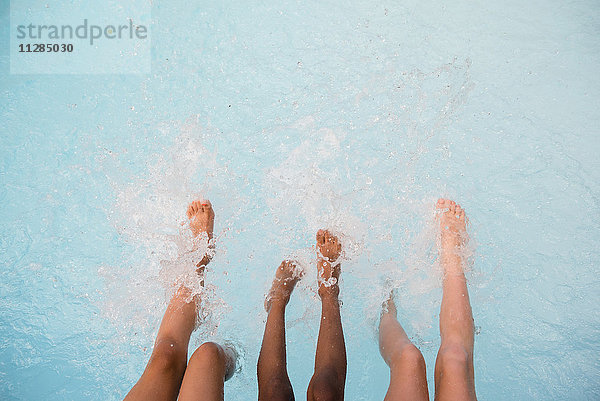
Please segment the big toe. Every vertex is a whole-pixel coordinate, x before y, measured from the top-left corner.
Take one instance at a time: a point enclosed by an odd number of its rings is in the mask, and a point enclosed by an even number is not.
[[[210,201],[209,200],[205,200],[201,202],[201,207],[203,212],[208,212],[212,211],[212,205]]]
[[[325,243],[325,231],[321,229],[317,231],[316,239],[318,244],[322,244],[321,245]]]
[[[436,207],[440,209],[451,208],[454,202],[451,201],[451,200],[443,198],[439,198],[437,203],[436,206]]]
[[[329,233],[328,242],[332,243],[336,250],[340,245],[341,245],[339,240],[336,236]]]

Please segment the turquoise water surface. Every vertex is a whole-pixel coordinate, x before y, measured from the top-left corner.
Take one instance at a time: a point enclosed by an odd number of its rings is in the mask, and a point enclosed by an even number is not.
[[[161,270],[161,261],[177,258],[175,242],[188,202],[198,196],[210,197],[216,212],[217,253],[207,274],[211,292],[205,304],[205,320],[192,339],[192,347],[206,340],[233,342],[241,353],[241,370],[225,385],[226,400],[256,400],[256,363],[266,316],[262,304],[275,268],[284,257],[296,257],[310,269],[292,297],[287,316],[288,368],[297,399],[302,399],[312,372],[319,314],[314,267],[310,265],[315,230],[327,226],[340,232],[348,250],[342,280],[342,316],[348,352],[347,400],[382,400],[390,375],[378,351],[375,333],[380,304],[389,285],[396,287],[401,321],[426,358],[430,391],[433,395],[433,368],[439,341],[440,274],[436,264],[432,206],[439,195],[455,198],[468,210],[474,253],[469,283],[477,334],[475,341],[475,379],[479,400],[600,400],[599,232],[600,218],[600,112],[600,5],[594,1],[436,2],[432,1],[188,2],[152,2],[152,74],[132,75],[9,75],[9,3],[1,1],[1,41],[0,230],[0,398],[4,400],[121,400],[139,377],[147,361],[177,268]]]

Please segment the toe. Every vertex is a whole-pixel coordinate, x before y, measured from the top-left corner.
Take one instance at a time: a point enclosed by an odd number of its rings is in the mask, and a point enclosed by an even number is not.
[[[324,231],[320,229],[321,230],[318,230],[316,238],[318,244],[323,244],[324,242]]]
[[[439,198],[436,207],[440,209],[447,209],[452,210],[452,209],[456,204],[455,202],[449,199],[443,198]]]
[[[331,233],[327,231],[326,234],[327,239],[326,237],[328,243],[330,243],[334,245],[336,244],[336,237],[331,234]]]

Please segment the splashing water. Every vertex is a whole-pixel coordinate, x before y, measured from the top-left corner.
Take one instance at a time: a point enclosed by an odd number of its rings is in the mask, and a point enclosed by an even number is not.
[[[215,153],[208,150],[204,145],[214,133],[203,131],[197,124],[190,124],[184,128],[169,151],[164,155],[159,155],[149,165],[147,174],[126,184],[115,184],[116,196],[115,206],[110,216],[111,222],[131,249],[130,254],[124,261],[125,268],[103,266],[99,271],[107,281],[109,289],[103,309],[124,336],[132,332],[142,331],[143,335],[136,338],[148,347],[148,338],[153,336],[157,328],[155,322],[160,318],[168,301],[181,284],[190,289],[189,299],[201,295],[202,303],[198,322],[204,333],[214,334],[218,326],[218,316],[213,315],[212,311],[227,311],[228,305],[216,295],[214,286],[209,283],[204,286],[194,266],[207,254],[214,258],[214,247],[209,245],[208,239],[204,234],[194,239],[185,213],[186,207],[193,200],[204,199],[202,192],[214,190],[208,179],[225,182],[231,181],[232,176],[215,160]],[[215,233],[212,243],[220,241],[227,233],[226,229]],[[204,173],[204,182],[199,184],[196,180],[200,173]],[[210,264],[205,273],[210,274]]]
[[[415,341],[426,347],[431,343],[431,329],[439,304],[440,270],[437,262],[435,200],[445,190],[435,180],[419,182],[414,170],[424,168],[421,157],[428,152],[440,152],[440,160],[447,156],[447,148],[436,134],[449,122],[471,88],[468,62],[443,66],[429,74],[418,72],[402,74],[392,81],[397,90],[374,93],[371,87],[354,97],[355,109],[373,107],[373,99],[387,99],[374,110],[374,116],[360,124],[350,118],[345,124],[325,126],[311,115],[265,133],[265,140],[279,143],[278,151],[258,156],[257,168],[248,169],[251,160],[240,154],[237,164],[228,162],[229,155],[216,152],[221,139],[219,131],[202,127],[196,117],[179,126],[176,138],[165,153],[156,155],[147,161],[147,170],[135,174],[128,183],[111,176],[116,196],[114,208],[109,211],[110,220],[126,244],[122,267],[102,266],[99,271],[107,284],[102,311],[116,328],[122,342],[138,347],[147,355],[168,301],[176,289],[183,284],[192,290],[190,296],[201,296],[196,344],[209,339],[233,345],[243,363],[257,353],[262,323],[250,317],[240,320],[238,284],[248,275],[263,288],[263,300],[255,299],[249,309],[251,314],[262,313],[262,306],[274,269],[260,262],[266,258],[295,260],[300,270],[307,272],[314,270],[315,257],[314,236],[318,229],[327,228],[342,241],[342,299],[362,299],[360,303],[345,303],[346,315],[363,315],[375,335],[382,302],[394,291],[397,302],[410,312]],[[210,198],[216,210],[215,255],[205,272],[208,277],[203,288],[193,267],[209,248],[207,238],[193,239],[184,213],[191,200]],[[313,274],[305,274],[298,284],[293,299],[300,298],[290,311],[288,325],[315,339],[317,281]],[[254,380],[252,369],[243,369],[235,387],[243,388]],[[375,77],[375,88],[383,88],[390,77]],[[349,341],[356,335],[353,321],[348,332]],[[171,135],[171,127],[166,125],[159,128]],[[121,163],[118,157],[105,162],[109,163]],[[285,131],[287,140],[275,135]]]

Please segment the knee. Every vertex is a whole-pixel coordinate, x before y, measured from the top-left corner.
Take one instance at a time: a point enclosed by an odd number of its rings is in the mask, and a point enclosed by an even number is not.
[[[288,378],[278,377],[273,378],[265,382],[261,382],[259,378],[259,394],[258,401],[293,401],[294,397],[293,390]]]
[[[334,372],[325,372],[324,373],[320,373],[314,376],[312,382],[312,399],[315,401],[330,401],[343,400],[343,391],[344,383]]]
[[[196,349],[196,350],[192,355],[189,361],[189,365],[206,365],[214,367],[225,367],[225,355],[224,351],[221,346],[215,343],[211,342],[206,342]]]
[[[443,345],[438,352],[437,361],[436,365],[438,365],[442,372],[463,371],[467,370],[471,361],[471,357],[469,353],[462,345],[453,344],[451,345]]]
[[[168,339],[163,339],[156,343],[152,353],[149,365],[159,370],[167,372],[176,372],[178,373],[185,370],[186,364],[187,350],[183,348],[180,344],[173,340],[166,338]]]
[[[409,366],[413,369],[425,369],[425,362],[421,352],[416,346],[412,344],[408,344],[392,354],[390,363],[390,367],[393,368],[400,365],[405,366]]]

